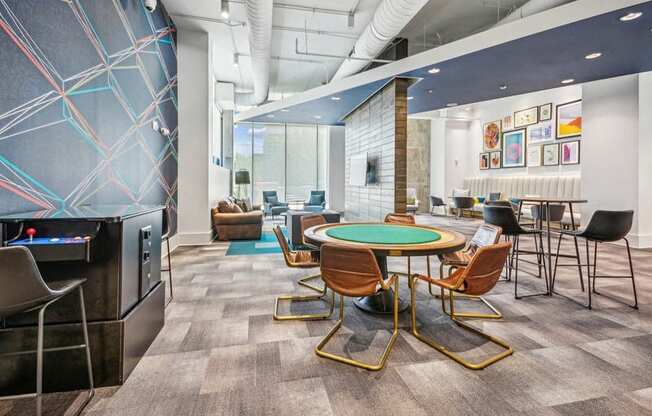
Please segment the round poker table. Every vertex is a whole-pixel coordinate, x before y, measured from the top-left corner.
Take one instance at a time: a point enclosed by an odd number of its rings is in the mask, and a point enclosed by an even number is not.
[[[467,242],[465,236],[457,232],[423,225],[413,225],[378,223],[334,223],[315,226],[304,230],[304,243],[318,247],[328,243],[358,247],[365,247],[371,249],[374,253],[384,278],[388,278],[387,265],[387,256],[418,256],[439,255],[462,250]],[[392,313],[393,304],[391,291],[380,291],[377,295],[356,298],[353,303],[361,309],[368,312],[385,314]],[[409,303],[399,300],[399,307],[401,312],[408,309]]]

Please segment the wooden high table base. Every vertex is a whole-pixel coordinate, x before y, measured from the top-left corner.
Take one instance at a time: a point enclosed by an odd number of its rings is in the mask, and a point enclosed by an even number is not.
[[[329,243],[354,247],[363,247],[371,249],[376,257],[379,267],[384,279],[388,279],[387,262],[387,257],[414,257],[446,254],[463,249],[466,243],[466,237],[458,232],[420,225],[403,225],[379,223],[345,223],[341,224],[326,224],[309,228],[304,231],[304,242],[319,248],[323,244]],[[439,240],[423,243],[405,243],[401,244],[391,243],[369,243],[339,239],[327,235],[327,231],[336,227],[359,226],[369,226],[367,225],[394,227],[403,227],[436,232],[441,236]],[[354,299],[354,304],[360,309],[369,313],[382,314],[393,314],[393,292],[389,290],[381,290],[373,295]],[[409,303],[399,299],[399,311],[403,312],[409,307]]]

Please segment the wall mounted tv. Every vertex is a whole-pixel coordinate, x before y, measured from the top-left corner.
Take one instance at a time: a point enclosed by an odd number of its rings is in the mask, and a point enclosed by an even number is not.
[[[362,153],[351,157],[350,164],[350,185],[357,186],[362,186],[371,185],[379,183],[378,173],[379,167],[379,156],[375,155],[370,155],[366,153]]]

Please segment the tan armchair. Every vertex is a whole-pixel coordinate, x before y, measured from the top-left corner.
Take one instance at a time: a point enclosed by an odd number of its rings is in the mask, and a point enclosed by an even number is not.
[[[239,206],[229,201],[220,201],[217,206],[211,210],[213,226],[219,240],[223,241],[234,240],[257,240],[261,239],[263,220],[263,211],[256,211],[244,212]]]

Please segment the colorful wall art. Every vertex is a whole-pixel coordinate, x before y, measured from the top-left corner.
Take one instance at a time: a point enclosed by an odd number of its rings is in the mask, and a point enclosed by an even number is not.
[[[552,140],[554,140],[553,123],[550,121],[546,121],[538,124],[527,127],[528,145],[532,144],[536,144]]]
[[[491,152],[490,155],[490,168],[493,169],[497,169],[501,168],[501,152]]]
[[[577,137],[582,135],[582,100],[572,102],[558,105],[556,109],[557,116],[556,131],[556,135],[557,139],[561,139],[573,137]]]
[[[480,170],[485,170],[489,169],[489,160],[490,154],[488,153],[481,153],[480,155],[479,162],[479,166]]]
[[[543,166],[554,166],[559,165],[559,144],[555,144],[543,145]]]
[[[508,115],[503,118],[502,123],[502,127],[503,131],[509,131],[514,129],[514,120],[512,115]]]
[[[571,165],[580,163],[580,141],[570,141],[561,144],[561,165]]]
[[[484,151],[493,151],[501,149],[501,120],[489,122],[484,124],[483,129],[483,145]]]
[[[531,108],[515,112],[514,117],[514,128],[521,128],[530,125],[538,123],[538,107]]]
[[[526,142],[526,133],[525,129],[522,129],[504,133],[503,138],[503,150],[502,157],[503,155],[502,164],[503,168],[507,168],[524,167],[526,164],[525,152]]]

